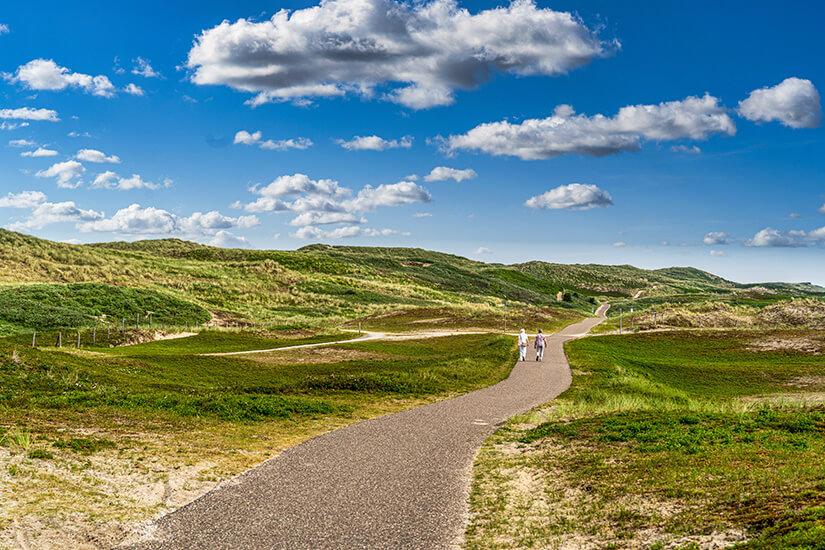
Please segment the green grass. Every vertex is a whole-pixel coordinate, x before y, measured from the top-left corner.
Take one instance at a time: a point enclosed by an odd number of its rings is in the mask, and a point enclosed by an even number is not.
[[[629,548],[708,543],[713,532],[734,544],[744,536],[751,540],[741,548],[820,548],[825,500],[825,409],[814,396],[825,396],[825,361],[811,347],[799,348],[800,340],[825,351],[825,333],[789,330],[766,333],[757,331],[656,333],[585,338],[568,343],[566,350],[575,375],[571,389],[541,410],[516,420],[486,443],[475,465],[476,478],[471,501],[473,517],[468,533],[467,548],[551,547],[583,537],[600,547]],[[524,471],[538,481],[529,496],[514,482],[512,471]],[[767,340],[787,343],[772,350],[757,350],[753,344]],[[505,452],[514,445],[520,452]]]
[[[205,330],[188,337],[150,342],[129,346],[110,348],[106,347],[96,350],[107,354],[132,357],[157,356],[167,355],[172,356],[273,349],[290,346],[348,340],[360,337],[356,332],[335,332],[303,336],[286,337],[273,332],[261,331],[243,331]],[[105,344],[105,339],[101,338],[101,343]]]
[[[194,304],[151,290],[128,288],[96,283],[58,284],[32,284],[0,289],[0,334],[18,332],[25,330],[47,331],[62,328],[79,328],[105,325],[107,320],[119,327],[121,318],[126,318],[129,324],[133,326],[137,314],[144,320],[148,312],[152,312],[155,321],[165,320],[169,322],[199,324],[211,318],[207,310]]]

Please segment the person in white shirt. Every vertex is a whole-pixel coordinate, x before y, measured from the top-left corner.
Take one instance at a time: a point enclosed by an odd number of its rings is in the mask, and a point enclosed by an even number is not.
[[[529,343],[529,338],[526,333],[527,332],[522,328],[518,337],[518,342],[520,354],[520,360],[525,362],[526,358],[527,347]]]

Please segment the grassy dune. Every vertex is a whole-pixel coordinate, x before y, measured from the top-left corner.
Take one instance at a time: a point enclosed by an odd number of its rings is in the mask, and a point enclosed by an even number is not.
[[[825,530],[825,407],[825,333],[818,331],[737,332],[661,333],[585,338],[568,344],[567,350],[574,373],[573,387],[556,401],[511,423],[485,445],[476,463],[468,548],[554,547],[565,544],[585,548],[698,548],[712,543],[757,548],[820,548]]]

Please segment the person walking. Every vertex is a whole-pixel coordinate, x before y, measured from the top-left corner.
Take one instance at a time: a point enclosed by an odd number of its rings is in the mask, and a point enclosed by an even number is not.
[[[529,338],[526,333],[527,332],[522,328],[518,337],[518,342],[520,354],[520,361],[526,361],[526,355],[527,347],[529,343]]]
[[[534,345],[536,352],[536,361],[543,361],[543,355],[546,344],[546,339],[543,334],[541,329],[539,329],[534,341]]]

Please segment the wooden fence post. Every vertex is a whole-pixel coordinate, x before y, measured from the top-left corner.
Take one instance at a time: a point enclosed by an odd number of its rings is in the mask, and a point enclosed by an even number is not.
[[[57,348],[58,347],[62,347],[62,332],[58,332]]]
[[[32,346],[33,348],[36,347],[36,332],[37,331],[33,332],[32,342]]]
[[[78,330],[77,337],[77,349],[80,349],[81,345],[81,334],[80,330]]]

